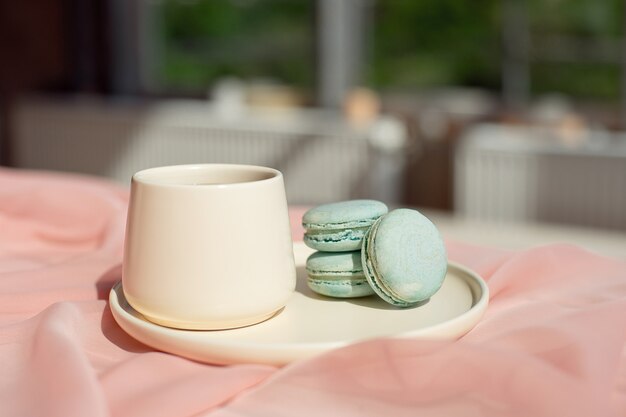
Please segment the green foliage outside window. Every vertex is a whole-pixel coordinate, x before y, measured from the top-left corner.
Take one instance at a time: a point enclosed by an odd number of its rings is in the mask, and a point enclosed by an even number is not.
[[[169,89],[198,90],[206,89],[215,81],[224,76],[236,76],[244,79],[257,78],[271,79],[310,89],[314,75],[313,69],[312,4],[308,1],[272,0],[198,0],[194,1],[164,0],[159,11],[162,29],[161,64],[158,74],[159,82]]]
[[[554,91],[581,98],[614,101],[618,100],[621,86],[620,65],[623,47],[622,42],[624,27],[624,0],[529,0],[530,27],[532,43],[538,48],[548,39],[552,37],[568,38],[582,46],[575,50],[567,50],[567,45],[552,44],[552,51],[546,51],[545,56],[537,58],[531,65],[532,88],[534,93],[541,93]],[[594,51],[601,49],[607,51],[599,57]],[[566,59],[553,58],[560,55],[565,52]]]
[[[371,51],[371,65],[368,69],[368,79],[373,86],[380,88],[418,88],[448,85],[468,85],[481,86],[494,89],[498,88],[500,80],[500,0],[461,1],[449,0],[392,0],[378,2],[375,11]]]

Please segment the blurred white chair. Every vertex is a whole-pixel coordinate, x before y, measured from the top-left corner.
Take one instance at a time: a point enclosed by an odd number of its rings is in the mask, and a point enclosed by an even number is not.
[[[85,99],[49,97],[23,100],[16,110],[14,124],[13,163],[18,167],[78,172],[103,176],[127,184],[135,171],[154,166],[191,163],[238,163],[271,166],[284,172],[289,203],[306,204],[334,201],[358,197],[380,198],[392,204],[401,199],[406,129],[398,120],[384,116],[363,127],[356,127],[348,123],[339,111],[312,109],[283,109],[265,110],[242,108],[233,114],[224,115],[224,108],[200,100],[164,100],[152,103],[107,102]]]

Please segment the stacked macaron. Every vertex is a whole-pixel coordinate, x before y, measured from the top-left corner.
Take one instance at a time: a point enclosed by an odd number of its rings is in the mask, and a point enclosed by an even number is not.
[[[354,200],[322,205],[311,209],[304,214],[302,221],[305,230],[304,241],[306,245],[319,251],[311,255],[308,259],[306,265],[308,276],[307,283],[312,290],[320,294],[333,297],[347,298],[371,295],[374,291],[367,281],[362,265],[360,252],[363,239],[375,221],[388,212],[387,206],[379,201],[371,200]]]
[[[437,229],[432,222],[416,210],[399,209],[389,212],[383,203],[372,200],[355,200],[318,206],[305,213],[302,220],[305,231],[304,241],[309,247],[319,250],[308,258],[306,265],[309,286],[313,291],[326,296],[345,298],[367,296],[375,293],[388,303],[400,307],[410,307],[430,298],[441,286],[447,270],[447,259],[444,243]]]

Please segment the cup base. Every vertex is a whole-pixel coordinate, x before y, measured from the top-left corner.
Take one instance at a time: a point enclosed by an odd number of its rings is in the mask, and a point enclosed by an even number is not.
[[[204,330],[208,331],[217,330],[224,330],[245,327],[257,324],[270,319],[281,312],[285,308],[282,307],[270,313],[244,319],[218,322],[196,322],[178,321],[154,317],[142,313],[143,316],[149,321],[158,325],[170,328],[188,330]]]

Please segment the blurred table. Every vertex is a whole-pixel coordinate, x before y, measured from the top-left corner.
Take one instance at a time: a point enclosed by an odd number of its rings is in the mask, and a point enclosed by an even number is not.
[[[580,246],[603,255],[622,259],[626,259],[626,233],[600,229],[539,223],[510,223],[490,222],[468,219],[445,212],[425,209],[420,211],[432,220],[440,230],[446,239],[457,240],[473,244],[513,250],[520,250],[541,245],[557,243],[567,243]]]

